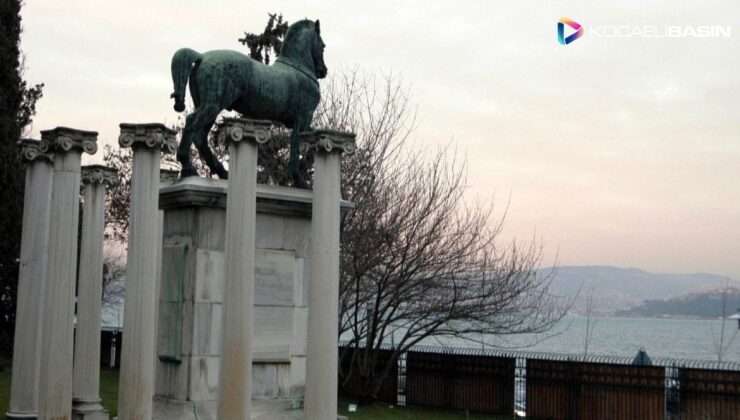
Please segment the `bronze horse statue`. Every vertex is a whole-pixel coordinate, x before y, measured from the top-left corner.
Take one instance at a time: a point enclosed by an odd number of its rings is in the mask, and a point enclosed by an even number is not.
[[[319,79],[326,77],[327,69],[323,59],[324,44],[320,34],[320,21],[301,20],[290,26],[283,41],[279,56],[273,65],[268,66],[236,51],[222,50],[209,51],[202,54],[187,48],[180,49],[173,56],[171,66],[174,88],[175,112],[185,111],[185,88],[188,82],[195,109],[187,118],[176,156],[182,167],[181,177],[198,176],[190,158],[190,146],[194,142],[199,153],[211,171],[224,180],[229,174],[212,152],[208,144],[208,134],[218,115],[224,109],[238,112],[247,118],[271,120],[279,122],[292,129],[288,170],[294,185],[303,188],[307,186],[306,181],[300,176],[298,146],[300,132],[309,131],[313,115],[320,100]]]

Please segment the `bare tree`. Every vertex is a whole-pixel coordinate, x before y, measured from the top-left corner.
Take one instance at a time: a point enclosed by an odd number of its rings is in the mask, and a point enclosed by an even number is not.
[[[592,314],[593,310],[593,287],[591,287],[587,296],[586,301],[586,324],[584,342],[584,355],[588,355],[590,343],[593,337],[593,331],[595,327],[597,320],[593,318]]]
[[[117,170],[119,178],[119,182],[109,187],[106,192],[106,213],[105,222],[106,224],[105,235],[106,240],[111,239],[124,243],[126,243],[129,215],[132,163],[132,157],[130,149],[124,149],[106,145],[104,149],[104,164]]]
[[[344,383],[357,374],[364,383],[366,401],[373,400],[398,356],[423,340],[435,337],[454,337],[470,340],[472,336],[547,332],[565,314],[566,306],[548,291],[550,278],[537,275],[541,255],[540,248],[532,244],[500,244],[497,240],[503,225],[503,216],[494,217],[492,203],[467,203],[463,197],[466,183],[465,164],[449,147],[438,148],[425,154],[406,143],[416,124],[409,107],[409,94],[400,78],[391,75],[380,80],[365,76],[358,69],[345,68],[342,77],[330,81],[318,121],[322,124],[352,130],[358,134],[358,152],[344,162],[344,195],[356,203],[356,209],[344,216],[342,228],[342,273],[340,287],[340,334],[350,342],[342,358],[351,357],[350,370],[342,373]],[[380,366],[378,349],[392,341],[396,344],[391,361]]]
[[[104,249],[103,264],[103,283],[101,299],[103,303],[114,304],[122,302],[123,296],[126,268],[125,254],[118,244],[109,242]]]
[[[710,330],[712,335],[715,353],[716,353],[718,362],[722,362],[724,356],[737,337],[739,329],[733,329],[734,333],[728,339],[725,335],[725,328],[727,316],[727,301],[729,288],[726,283],[722,291],[721,320],[721,324],[719,333],[715,332],[714,326],[710,326]]]

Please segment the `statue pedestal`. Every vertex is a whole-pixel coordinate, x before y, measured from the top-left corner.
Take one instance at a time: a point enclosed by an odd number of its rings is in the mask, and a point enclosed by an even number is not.
[[[224,249],[226,214],[225,210],[227,181],[191,177],[171,183],[164,183],[160,189],[159,206],[164,212],[161,286],[158,301],[158,319],[156,347],[154,419],[196,419],[215,419],[217,397],[225,266]],[[255,405],[255,415],[263,407],[284,411],[288,408],[301,408],[304,394],[311,221],[312,191],[258,185],[257,191],[256,244],[254,300],[253,370],[252,390],[254,400],[280,400]]]

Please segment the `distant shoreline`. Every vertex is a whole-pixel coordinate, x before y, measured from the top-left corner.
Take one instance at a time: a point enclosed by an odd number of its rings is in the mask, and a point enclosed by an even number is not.
[[[705,317],[690,315],[685,315],[669,314],[654,316],[628,315],[607,314],[593,314],[592,317],[598,319],[606,318],[615,319],[646,320],[644,319],[669,320],[679,320],[684,321],[688,320],[707,321],[721,321],[722,317]],[[570,314],[566,317],[577,318],[581,318],[585,319],[587,315],[581,314]],[[737,319],[727,317],[726,322],[737,322]]]

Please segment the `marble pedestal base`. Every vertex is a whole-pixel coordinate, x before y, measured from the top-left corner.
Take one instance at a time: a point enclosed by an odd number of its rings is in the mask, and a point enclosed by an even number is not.
[[[194,406],[200,420],[215,418],[219,373],[222,310],[225,264],[226,181],[193,177],[161,185],[159,201],[160,209],[164,211],[162,265],[156,350],[154,419],[194,419]],[[252,390],[254,405],[252,419],[279,419],[275,413],[259,417],[266,406],[289,408],[301,405],[304,392],[309,269],[311,202],[311,191],[258,185],[257,192],[254,316]]]
[[[161,419],[200,420],[216,420],[216,401],[203,402],[199,402],[167,400],[155,397],[153,419],[157,420]],[[303,420],[303,412],[298,400],[292,399],[279,399],[275,400],[252,400],[251,420]]]

